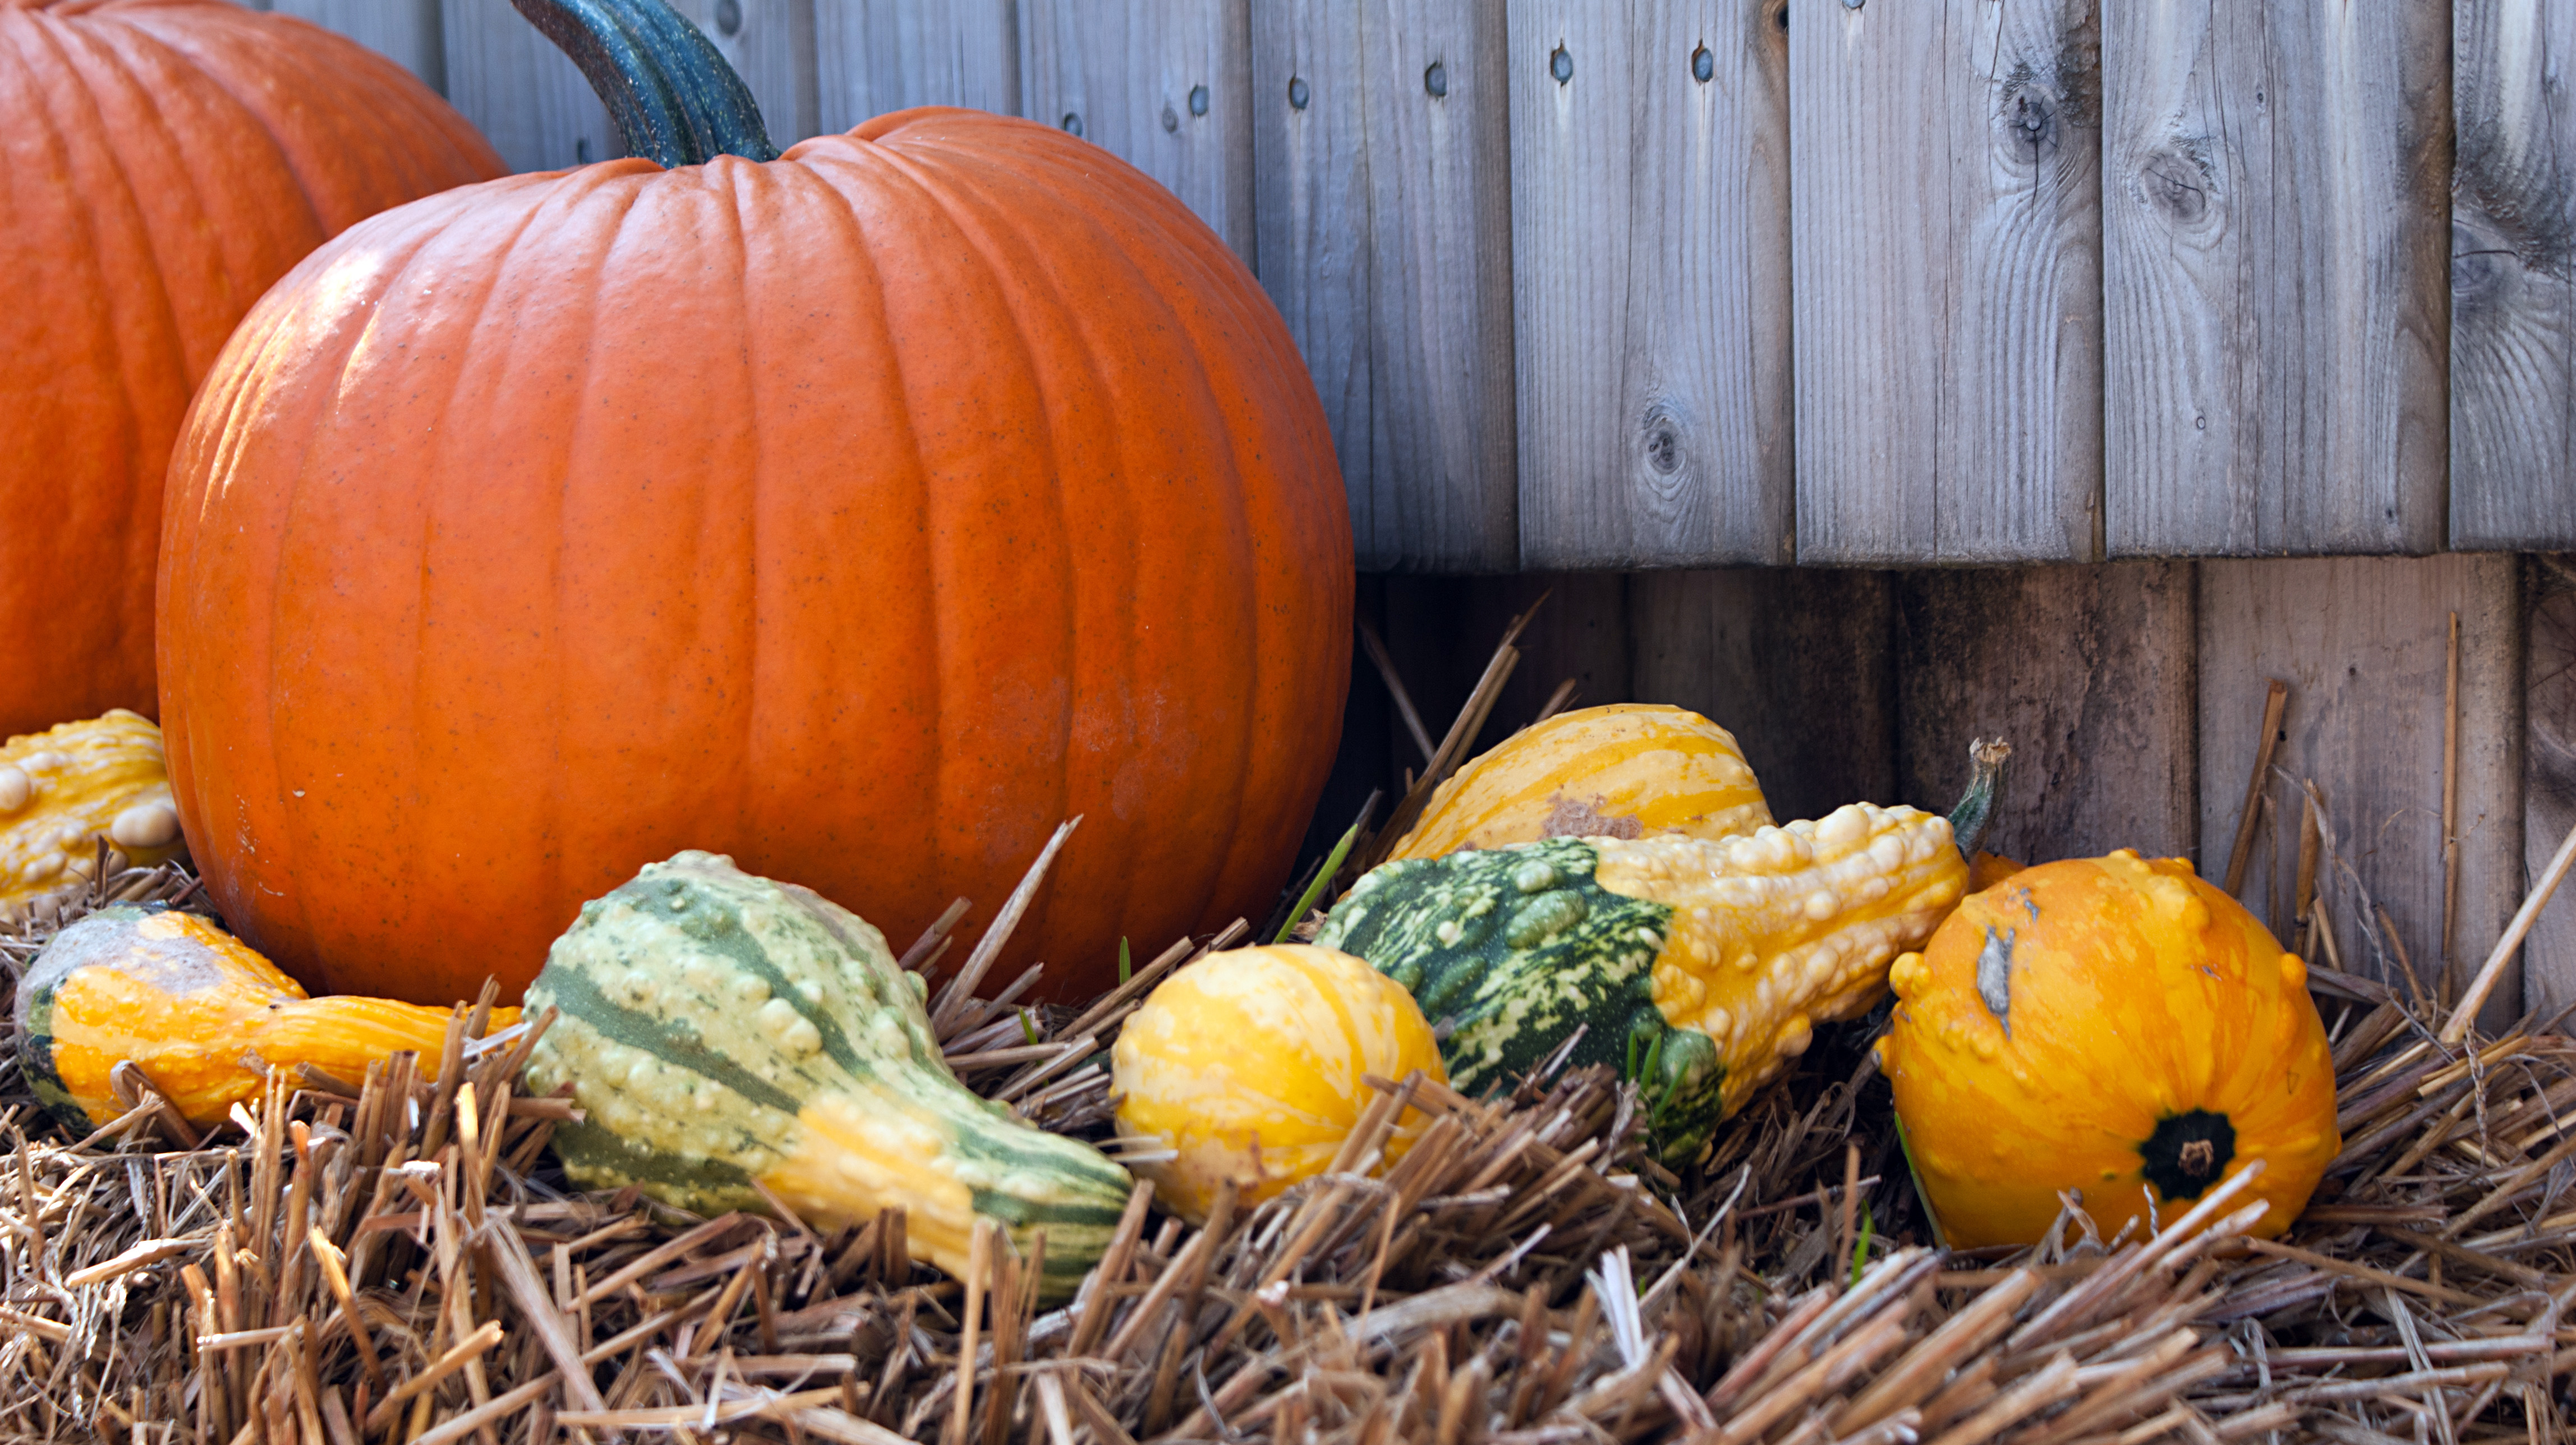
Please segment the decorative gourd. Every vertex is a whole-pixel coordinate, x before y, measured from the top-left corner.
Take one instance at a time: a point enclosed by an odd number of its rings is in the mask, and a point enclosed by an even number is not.
[[[1487,849],[1559,836],[1602,836],[1630,839],[1667,832],[1712,839],[1749,833],[1773,822],[1757,781],[1732,735],[1702,715],[1661,704],[1616,704],[1563,713],[1525,729],[1475,759],[1436,789],[1421,818],[1387,855],[1390,860],[1437,857],[1466,848]]]
[[[370,1063],[402,1049],[419,1051],[424,1074],[436,1074],[451,1018],[451,1011],[361,997],[308,998],[292,979],[206,918],[153,905],[112,905],[64,927],[35,959],[15,992],[20,1063],[35,1095],[68,1127],[87,1131],[122,1113],[110,1076],[118,1063],[129,1060],[190,1123],[208,1128],[224,1119],[231,1106],[260,1092],[265,1072],[308,1064],[347,1082],[363,1081]],[[516,1022],[516,1009],[497,1009],[491,1019],[496,1029]]]
[[[2059,1190],[2078,1190],[2097,1230],[2107,1239],[2152,1207],[2165,1222],[2254,1158],[2267,1166],[2247,1197],[2272,1204],[2253,1232],[2275,1236],[2291,1223],[2339,1150],[2332,1057],[2300,963],[2245,909],[2178,859],[2147,860],[2126,849],[2104,858],[2060,861],[2024,869],[1964,902],[1921,952],[1900,958],[1890,974],[1898,1000],[1890,1033],[1879,1047],[1918,1182],[1949,1246],[2035,1243],[2060,1212]]]
[[[12,663],[0,671],[0,736],[121,707],[154,707],[154,559],[168,462],[191,396],[233,327],[267,287],[327,237],[384,208],[507,169],[467,121],[391,60],[308,23],[221,0],[8,0],[0,5],[0,134],[9,137],[10,200],[0,225],[0,274],[11,278],[10,304],[0,312],[0,629]]]
[[[143,867],[165,861],[183,850],[179,817],[172,800],[160,729],[136,713],[117,709],[91,720],[61,724],[40,733],[10,738],[0,749],[0,914],[65,887],[87,882],[98,868],[98,838],[109,839],[111,868],[120,860]]]
[[[553,1141],[569,1175],[589,1188],[638,1186],[658,1199],[701,1213],[764,1207],[755,1180],[809,1222],[832,1228],[904,1207],[910,1250],[954,1274],[964,1271],[976,1216],[1002,1224],[1025,1256],[1036,1233],[1046,1234],[1043,1286],[1050,1298],[1066,1295],[1105,1248],[1132,1188],[1126,1171],[1087,1144],[1039,1130],[969,1092],[947,1069],[923,1007],[922,976],[900,968],[874,926],[808,890],[747,875],[722,856],[692,851],[646,867],[633,880],[584,907],[528,993],[528,1007],[560,1010],[526,1066],[528,1086],[543,1094],[568,1083],[587,1119],[559,1126]]]
[[[1454,1085],[1470,1093],[1517,1079],[1574,1039],[1572,1063],[1609,1063],[1644,1081],[1668,1159],[1686,1162],[1699,1152],[1717,1123],[1809,1044],[1814,1023],[1857,1017],[1879,997],[1890,959],[1926,938],[1961,896],[1967,872],[1947,819],[1908,808],[1852,804],[1827,816],[1720,841],[1670,835],[1642,839],[1566,838],[1387,864],[1363,876],[1328,915],[1316,943],[1356,953],[1409,988],[1429,1018],[1455,1022],[1442,1050]]]
[[[997,906],[1062,817],[1084,816],[994,975],[1044,958],[1048,990],[1086,999],[1114,982],[1117,939],[1164,940],[1264,912],[1286,875],[1336,751],[1352,633],[1352,542],[1329,429],[1293,340],[1260,285],[1224,242],[1151,178],[1053,126],[966,110],[910,110],[772,156],[747,97],[691,25],[641,0],[524,0],[523,9],[609,30],[632,76],[587,56],[635,157],[457,190],[380,217],[321,252],[263,299],[214,368],[171,474],[160,670],[180,807],[222,914],[290,972],[329,989],[448,996],[492,972],[523,986],[584,901],[684,845],[724,849],[753,871],[809,884],[908,939],[960,894]]]
[[[1140,1166],[1165,1208],[1195,1223],[1204,1222],[1224,1180],[1234,1180],[1246,1208],[1328,1168],[1375,1097],[1363,1076],[1400,1081],[1416,1070],[1445,1083],[1436,1037],[1411,995],[1357,957],[1312,945],[1274,945],[1215,953],[1164,980],[1125,1024],[1111,1052],[1120,1132],[1177,1151],[1172,1161]],[[1419,1111],[1407,1109],[1385,1146],[1383,1164],[1392,1165],[1407,1151],[1426,1121]]]

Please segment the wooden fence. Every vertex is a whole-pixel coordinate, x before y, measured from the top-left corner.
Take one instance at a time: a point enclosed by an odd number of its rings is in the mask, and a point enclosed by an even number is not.
[[[2426,975],[2480,960],[2576,815],[2576,586],[2549,550],[2576,547],[2576,300],[2576,113],[2559,72],[2576,58],[2576,0],[2201,0],[675,0],[747,77],[781,143],[907,105],[949,102],[1029,115],[1104,145],[1173,188],[1247,259],[1295,331],[1334,426],[1364,570],[1364,599],[1427,714],[1462,696],[1504,616],[1553,587],[1499,724],[1523,717],[1566,675],[1594,702],[1636,696],[1694,704],[1738,729],[1785,813],[1861,796],[1938,803],[1957,787],[1969,735],[2006,732],[2024,760],[2004,843],[2040,855],[2132,845],[2226,866],[2273,677],[2293,687],[2245,896],[2285,926],[2301,813],[2291,778],[2317,781],[2350,875],[2329,874],[2329,915],[2347,963],[2391,978],[2400,946]],[[440,87],[519,168],[562,167],[615,153],[605,111],[504,0],[272,0],[378,47]],[[1420,757],[1370,665],[1362,662],[1335,810]],[[2553,906],[2529,949],[2533,999],[2576,1002],[2576,897]]]

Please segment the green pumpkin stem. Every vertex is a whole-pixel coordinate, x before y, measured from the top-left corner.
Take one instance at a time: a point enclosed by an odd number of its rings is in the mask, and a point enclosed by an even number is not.
[[[2005,765],[2011,753],[2011,746],[2001,738],[1974,740],[1969,748],[1974,770],[1968,789],[1949,815],[1956,843],[1963,857],[1973,866],[1976,853],[1991,825],[1999,796]]]
[[[749,89],[700,31],[661,0],[511,0],[516,9],[571,58],[609,110],[629,154],[645,157],[667,168],[705,163],[724,153],[764,162],[779,157]]]

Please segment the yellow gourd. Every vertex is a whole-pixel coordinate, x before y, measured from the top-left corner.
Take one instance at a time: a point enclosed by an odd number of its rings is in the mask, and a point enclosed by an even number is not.
[[[437,1073],[451,1011],[352,995],[313,999],[265,958],[203,917],[151,907],[117,906],[89,915],[56,934],[19,983],[14,1005],[22,1067],[39,1099],[71,1128],[96,1127],[122,1112],[110,1079],[117,1063],[128,1061],[193,1124],[208,1128],[225,1118],[232,1104],[259,1093],[265,1072],[309,1064],[346,1082],[361,1082],[370,1063],[403,1049],[420,1052],[424,1077]],[[506,1027],[519,1019],[518,1009],[493,1009],[492,1028]]]
[[[1350,954],[1305,945],[1276,945],[1215,953],[1161,983],[1125,1025],[1111,1053],[1120,1132],[1177,1151],[1173,1160],[1139,1165],[1135,1172],[1152,1179],[1163,1207],[1193,1221],[1204,1221],[1224,1181],[1231,1178],[1247,1208],[1328,1167],[1375,1096],[1362,1076],[1399,1081],[1415,1071],[1445,1082],[1435,1033],[1404,989]],[[1385,1147],[1385,1165],[1399,1159],[1425,1125],[1422,1114],[1408,1108]]]
[[[109,839],[112,864],[154,865],[179,854],[184,847],[157,725],[121,708],[95,719],[62,724],[41,733],[13,737],[0,747],[0,914],[66,887],[86,882],[97,868],[99,837]]]
[[[2074,1190],[2105,1239],[2152,1210],[2167,1223],[2252,1159],[2266,1167],[2244,1199],[2272,1205],[2252,1232],[2277,1236],[2299,1212],[2339,1149],[2332,1057],[2300,963],[2245,909],[2178,859],[2147,860],[2126,849],[2104,858],[2069,860],[2023,869],[1964,901],[1921,951],[1899,957],[1889,973],[1898,1001],[1890,1034],[1878,1047],[1919,1185],[1950,1247],[2036,1243],[2060,1212],[2059,1190]]]
[[[1633,839],[1666,833],[1714,840],[1750,833],[1773,822],[1757,781],[1732,735],[1705,717],[1681,708],[1657,704],[1617,704],[1566,712],[1525,729],[1477,758],[1439,786],[1418,822],[1387,855],[1389,860],[1439,857],[1466,848],[1487,849],[1563,836]]]

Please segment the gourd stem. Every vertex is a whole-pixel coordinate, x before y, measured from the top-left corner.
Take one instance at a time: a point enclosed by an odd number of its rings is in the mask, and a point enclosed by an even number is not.
[[[749,89],[698,29],[660,0],[511,0],[516,8],[574,62],[610,111],[627,151],[669,168],[704,163],[724,153],[764,162],[779,157]]]
[[[1973,740],[1969,750],[1975,771],[1966,792],[1950,814],[1954,838],[1963,857],[1972,865],[1979,847],[1992,822],[1999,795],[2005,765],[2011,753],[2011,746],[2001,738]]]

